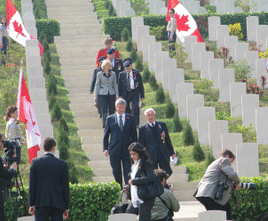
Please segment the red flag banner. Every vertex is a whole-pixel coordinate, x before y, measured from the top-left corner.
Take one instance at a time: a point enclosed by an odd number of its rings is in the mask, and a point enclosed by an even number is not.
[[[191,15],[185,7],[177,0],[169,0],[167,8],[167,13],[166,20],[169,21],[170,21],[170,17],[168,13],[170,8],[175,10],[175,17],[177,24],[177,29],[176,33],[178,38],[183,42],[185,41],[185,37],[188,36],[196,36],[197,38],[197,42],[203,42],[203,40],[200,33],[198,29],[198,27],[195,21]]]
[[[29,158],[30,163],[30,165],[33,158],[37,157],[37,152],[40,151],[41,140],[41,136],[39,128],[37,122],[35,113],[32,104],[30,97],[25,80],[23,74],[23,68],[21,68],[20,73],[20,79],[18,93],[17,100],[18,114],[18,118],[20,121],[25,123],[25,126],[27,138],[27,142]]]
[[[19,13],[16,9],[11,0],[7,0],[6,5],[6,9],[7,25],[7,29],[10,37],[17,42],[25,47],[26,45],[26,41],[32,39],[36,39],[28,33],[23,24],[21,17]],[[41,44],[39,43],[40,52],[40,56],[43,52],[43,48]]]

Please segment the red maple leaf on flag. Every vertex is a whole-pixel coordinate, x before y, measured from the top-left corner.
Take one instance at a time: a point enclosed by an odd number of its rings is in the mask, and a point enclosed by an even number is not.
[[[182,15],[180,19],[180,15],[176,14],[174,15],[176,16],[174,16],[177,22],[177,29],[180,31],[185,31],[187,32],[190,28],[188,24],[185,23],[189,21],[188,16]]]
[[[18,23],[19,22],[15,21],[13,22],[14,30],[19,34],[17,35],[16,39],[19,35],[20,34],[25,37],[26,37],[24,33],[21,31],[23,31],[21,23],[19,26]]]

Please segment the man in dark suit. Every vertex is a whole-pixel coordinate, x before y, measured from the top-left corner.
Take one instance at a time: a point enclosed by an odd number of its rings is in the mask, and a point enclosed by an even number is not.
[[[170,165],[170,155],[172,159],[176,157],[169,135],[165,122],[155,121],[155,113],[154,109],[150,108],[145,111],[144,115],[145,115],[147,119],[147,123],[139,129],[139,141],[146,149],[149,154],[152,161],[154,169],[158,169],[158,166],[166,172],[170,176],[172,172]]]
[[[112,64],[112,72],[113,70],[116,74],[117,79],[117,83],[118,83],[119,75],[120,72],[124,71],[123,63],[121,59],[117,58],[115,58],[115,49],[113,48],[107,50],[107,55],[108,61],[109,59]]]
[[[119,96],[126,100],[127,104],[126,111],[127,113],[131,113],[130,106],[130,102],[132,107],[132,112],[134,112],[135,122],[136,122],[136,126],[138,129],[139,121],[140,110],[139,107],[139,97],[141,101],[144,100],[144,89],[142,79],[140,73],[136,70],[132,69],[132,59],[128,58],[124,60],[124,63],[125,71],[121,72],[119,76],[118,91],[119,89]]]
[[[55,157],[53,153],[55,153],[56,146],[56,142],[53,138],[47,137],[43,143],[43,147],[45,154],[41,157],[33,159],[30,169],[29,197],[29,206],[30,204],[29,213],[35,215],[35,221],[45,221],[49,220],[49,218],[53,221],[60,221],[64,220],[68,217],[69,199],[69,176],[68,172],[67,163],[64,161]]]
[[[101,70],[101,65],[102,61],[106,59],[105,56],[103,56],[99,58],[100,67],[99,65],[99,67],[95,69],[93,74],[91,83],[90,88],[90,94],[94,94],[93,93],[95,86],[97,77],[97,73],[101,71],[102,69]],[[99,114],[99,118],[101,118],[102,117],[100,104],[98,99],[95,104],[93,105],[95,105],[97,109]]]
[[[12,178],[16,176],[17,163],[15,162],[10,166],[10,170],[5,169],[3,164],[3,160],[1,156],[0,158],[0,193],[1,191],[0,198],[0,221],[4,221],[4,202],[6,201],[5,196],[5,191],[7,191],[8,183],[5,181],[10,181]],[[0,151],[2,151],[4,150],[4,146],[3,142],[5,137],[3,133],[0,133]]]
[[[137,141],[137,133],[136,129],[134,116],[130,114],[125,113],[126,104],[125,100],[120,98],[115,102],[115,106],[117,111],[118,112],[107,117],[105,126],[103,142],[103,150],[106,157],[110,156],[110,162],[115,180],[117,182],[122,186],[122,176],[121,163],[123,164],[124,176],[125,185],[127,185],[129,177],[128,176],[131,170],[131,166],[130,157],[128,149],[128,146],[132,143]],[[110,135],[110,140],[108,139]]]

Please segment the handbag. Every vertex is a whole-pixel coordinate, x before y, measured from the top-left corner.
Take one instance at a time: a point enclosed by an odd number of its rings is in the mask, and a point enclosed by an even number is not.
[[[138,189],[137,193],[139,198],[143,200],[145,200],[159,196],[163,194],[164,193],[164,189],[162,184],[159,178],[155,174],[154,176],[155,178],[153,182],[148,183],[140,185],[138,185]]]
[[[160,199],[165,206],[169,209],[168,214],[166,218],[165,217],[165,221],[173,221],[172,217],[174,216],[174,211],[170,208],[168,208],[168,207],[165,201],[159,196],[158,198]]]
[[[118,199],[115,206],[112,208],[111,213],[112,214],[125,213],[127,209],[129,204],[127,203],[122,203],[122,198],[124,191],[125,190],[122,190],[119,195]]]

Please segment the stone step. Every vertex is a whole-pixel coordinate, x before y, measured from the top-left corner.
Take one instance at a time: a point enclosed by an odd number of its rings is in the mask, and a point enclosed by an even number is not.
[[[197,217],[193,218],[189,217],[190,218],[173,218],[174,221],[198,221],[198,218]]]
[[[93,137],[90,133],[88,134],[84,135],[86,136],[81,136],[82,143],[85,145],[88,145],[97,144],[101,146],[102,146],[103,140],[103,136]],[[98,127],[101,128],[102,130],[102,127]]]
[[[91,83],[91,79],[90,79],[86,81],[77,81],[71,82],[69,81],[65,82],[65,84],[66,88],[70,89],[75,88],[88,88],[89,91],[89,87]]]
[[[107,157],[107,160],[97,161],[98,160],[94,161],[94,160],[89,161],[89,166],[93,168],[106,168],[111,167],[109,159]]]
[[[88,127],[85,129],[89,129],[89,131],[91,130],[95,130],[89,126],[92,124],[90,123],[94,124],[98,123],[98,124],[102,122],[102,119],[101,118],[91,117],[86,117],[82,118],[74,118],[74,121],[78,124],[83,124],[81,123],[88,124]],[[84,130],[82,127],[81,130]]]
[[[96,56],[98,51],[103,48],[104,48],[103,44],[103,40],[96,43],[94,47],[89,44],[93,44],[89,41],[91,40],[87,40],[87,42],[79,41],[79,39],[68,43],[64,41],[65,42],[58,42],[57,45],[57,50],[59,50],[64,53],[66,50],[66,52],[70,51],[71,52],[76,51],[81,51],[85,50],[86,51],[90,51],[91,53],[95,53],[95,57]]]
[[[98,182],[109,183],[113,181],[114,181],[114,177],[112,176],[93,176],[93,182]]]
[[[94,111],[89,111],[79,110],[81,111],[77,111],[73,112],[74,117],[98,117],[99,114],[98,114],[96,110]]]
[[[86,129],[82,129],[80,130],[79,128],[78,133],[78,135],[82,137],[84,136],[85,137],[88,135],[92,136],[92,138],[97,139],[101,138],[102,140],[103,136],[103,129],[99,129],[101,132],[97,134],[92,135],[92,129],[88,129],[90,128]],[[102,144],[102,141],[101,142]]]
[[[102,32],[102,30],[100,28],[96,30],[96,29],[93,28],[89,29],[79,28],[81,29],[76,28],[78,29],[62,29],[61,31],[61,35],[89,35],[94,33],[101,34]]]
[[[81,65],[90,64],[89,60],[87,59],[89,58],[63,58],[65,59],[60,58],[59,61],[62,66],[69,65],[67,66],[74,65]]]
[[[65,42],[69,40],[74,41],[80,39],[81,41],[85,40],[95,42],[93,43],[97,42],[102,41],[103,45],[104,43],[104,39],[108,37],[109,37],[109,35],[99,34],[93,34],[89,36],[87,35],[80,35],[70,36],[72,35],[68,36],[55,36],[54,38],[54,42],[56,43],[61,42]]]
[[[83,11],[83,14],[86,13],[91,10],[93,11],[95,9],[94,4],[93,4],[85,3],[87,4],[75,5],[52,5],[52,6],[47,8],[47,12],[49,13],[50,12],[66,12],[65,15],[70,13],[71,12],[80,12],[80,15]]]
[[[87,78],[88,76],[92,76],[94,72],[93,68],[95,68],[95,66],[91,65],[91,68],[90,68],[86,70],[69,70],[65,67],[62,67],[61,69],[61,73],[64,78],[65,79],[77,77],[83,77]],[[62,73],[63,72],[65,73]]]
[[[96,20],[96,15],[92,14],[91,14],[79,16],[80,15],[72,16],[67,16],[63,14],[61,15],[56,15],[51,18],[53,18],[59,21],[60,24],[73,24],[78,23],[76,24],[83,23],[88,23],[93,25],[93,22],[91,22]],[[96,24],[100,24],[96,21],[95,25]]]
[[[102,119],[100,118],[96,118],[100,121],[96,122],[92,122],[89,124],[90,123],[78,123],[77,125],[79,129],[87,129],[89,126],[90,125],[90,128],[95,129],[99,129],[103,128],[102,123]],[[92,138],[88,137],[90,138],[86,137],[84,138],[83,139],[83,143],[85,144],[90,143],[91,139]]]
[[[74,112],[83,110],[84,111],[89,110],[91,111],[95,111],[96,109],[95,107],[90,104],[70,104],[70,109]]]
[[[198,213],[201,212],[206,211],[204,206],[200,203],[197,201],[183,201],[179,200],[180,205],[180,209],[179,211],[174,213],[174,218],[173,216],[174,221],[198,221]],[[213,220],[209,220],[207,221],[211,221]]]
[[[180,201],[198,201],[193,197],[193,193],[194,194],[196,190],[194,189],[195,190],[188,189],[190,190],[178,190],[174,189],[173,192],[176,198]]]
[[[80,48],[60,48],[58,49],[58,53],[61,59],[70,58],[88,58],[89,61],[95,63],[96,59],[97,51],[95,53],[95,49],[93,52],[89,47],[82,47]]]
[[[67,73],[72,72],[74,76],[78,74],[76,74],[75,74],[77,70],[77,73],[80,71],[91,71],[93,74],[92,70],[93,72],[95,68],[95,64],[89,64],[73,65],[69,65],[65,64],[67,65],[61,66],[62,73],[63,72],[68,71],[70,71],[65,73]]]
[[[179,174],[175,174],[171,176],[168,180],[169,183],[183,183],[188,182],[189,178],[189,174],[181,174],[177,175]]]
[[[94,95],[92,94],[88,94],[91,96],[78,98],[77,99],[73,98],[69,98],[70,102],[70,103],[74,104],[85,103],[91,103],[93,105],[95,104],[94,99]]]
[[[167,183],[168,183],[172,184],[174,188],[174,189],[179,190],[189,190],[187,189],[196,190],[197,188],[199,183],[197,182],[191,182],[179,183],[175,182],[173,183],[169,181],[169,180],[168,178]]]
[[[77,82],[82,81],[88,81],[86,82],[90,85],[91,84],[92,76],[93,76],[92,72],[88,72],[87,75],[82,75],[80,76],[79,74],[75,73],[75,75],[71,77],[64,77],[65,85],[68,82],[74,82],[79,81]]]
[[[96,175],[97,177],[102,176],[113,176],[112,170],[111,166],[110,168],[94,168],[93,172],[95,176]]]
[[[83,142],[82,146],[83,150],[89,154],[88,158],[91,159],[97,159],[105,157],[103,153],[103,147],[102,143],[100,144],[101,143],[95,144],[84,144]]]
[[[85,99],[89,97],[90,97],[91,100],[91,95],[93,99],[94,95],[93,94],[89,94],[89,92],[85,93],[82,93],[78,94],[80,93],[72,94],[68,94],[69,99],[72,100],[82,98],[80,99]]]
[[[62,29],[67,29],[71,28],[76,29],[85,28],[89,29],[92,28],[97,29],[101,29],[101,25],[98,23],[85,23],[87,24],[83,23],[74,24],[68,23],[70,24],[66,23],[60,23],[60,27],[62,31]]]
[[[69,6],[74,5],[72,6],[79,5],[84,5],[89,4],[87,5],[93,4],[90,1],[86,0],[74,0],[76,1],[70,0],[56,0],[58,1],[52,0],[46,0],[47,7],[50,7],[54,5],[59,5],[63,6],[67,5]]]

